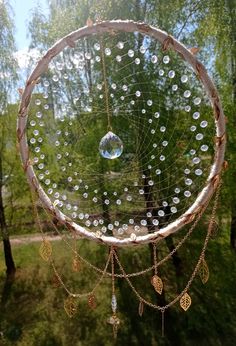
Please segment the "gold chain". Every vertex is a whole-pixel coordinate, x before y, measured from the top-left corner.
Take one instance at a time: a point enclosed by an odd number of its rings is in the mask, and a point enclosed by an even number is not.
[[[106,109],[107,116],[108,126],[107,124],[108,131],[112,131],[111,118],[111,116],[109,104],[108,89],[107,80],[106,67],[105,62],[104,47],[102,38],[100,38],[100,46],[101,56],[102,70],[103,76],[104,90]]]

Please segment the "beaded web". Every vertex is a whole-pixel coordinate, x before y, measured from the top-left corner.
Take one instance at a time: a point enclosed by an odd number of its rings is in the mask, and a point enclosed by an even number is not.
[[[216,91],[203,67],[192,54],[176,41],[157,29],[151,28],[152,33],[146,34],[147,26],[135,23],[135,30],[131,30],[132,21],[122,26],[116,21],[88,27],[86,35],[79,30],[65,38],[53,47],[40,62],[31,76],[22,99],[21,112],[26,113],[24,103],[29,93],[33,92],[27,113],[20,117],[18,133],[23,160],[31,183],[46,207],[58,218],[89,238],[119,245],[150,241],[173,232],[193,219],[213,193],[215,179],[219,174],[223,160],[224,144],[222,139],[224,134],[223,116]],[[216,131],[217,126],[217,156],[213,139]],[[27,130],[21,131],[28,117]],[[81,39],[73,39],[76,33],[80,33]],[[41,78],[34,83],[35,74]],[[182,49],[189,58],[178,52]],[[215,122],[212,113],[212,105],[215,111]],[[61,48],[63,40],[66,44]]]
[[[115,278],[124,278],[139,302],[138,313],[142,316],[145,305],[160,311],[162,316],[162,334],[164,334],[164,312],[179,301],[182,309],[186,312],[192,303],[188,292],[197,273],[204,284],[208,281],[209,271],[205,257],[208,242],[217,230],[216,213],[221,183],[220,173],[227,166],[224,161],[225,139],[225,123],[222,109],[217,92],[203,65],[197,59],[192,52],[166,33],[142,23],[135,23],[131,21],[109,21],[89,25],[70,34],[59,41],[44,55],[29,78],[23,93],[19,112],[17,135],[24,169],[30,184],[39,200],[33,199],[35,217],[43,238],[40,250],[40,256],[51,264],[54,275],[53,284],[64,288],[68,295],[64,302],[64,308],[69,317],[73,317],[77,311],[78,299],[87,298],[89,307],[96,308],[95,293],[105,277],[111,278],[111,302],[112,316],[106,321],[112,325],[115,337],[120,323],[117,313],[117,302],[115,284]],[[215,191],[215,198],[202,249],[187,282],[173,294],[167,292],[168,303],[162,295],[160,304],[152,302],[147,294],[141,293],[132,279],[138,277],[146,278],[152,271],[151,286],[160,296],[167,285],[160,278],[159,267],[175,256],[183,244],[189,239],[207,207]],[[65,282],[56,262],[48,236],[44,234],[37,207],[41,206],[52,226],[72,253],[72,271],[79,272],[82,264],[101,276],[87,292],[75,292]],[[142,244],[149,243],[153,262],[151,266],[136,263],[134,272],[127,272],[117,246]],[[82,256],[78,244],[78,235],[111,246],[104,259],[105,265],[96,266]],[[159,241],[191,222],[189,229],[176,243],[167,243],[168,253],[163,253],[156,247]],[[127,259],[129,255],[139,257],[137,252],[123,250]],[[61,231],[55,221],[64,226]],[[142,255],[143,263],[149,261]]]

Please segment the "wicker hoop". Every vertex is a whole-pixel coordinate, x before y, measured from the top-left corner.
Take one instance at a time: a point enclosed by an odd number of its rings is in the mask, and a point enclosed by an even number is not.
[[[220,175],[223,165],[226,140],[225,129],[225,119],[217,91],[205,68],[185,46],[166,33],[158,29],[143,23],[128,21],[116,20],[118,21],[108,21],[97,23],[91,26],[86,26],[71,33],[60,40],[53,46],[46,53],[39,62],[27,81],[25,89],[23,93],[18,115],[17,135],[22,163],[31,188],[35,191],[46,209],[61,222],[81,236],[100,243],[117,246],[122,246],[135,245],[158,241],[177,231],[186,224],[192,222],[196,215],[204,209],[214,192],[220,180]],[[137,236],[135,240],[131,238],[120,239],[110,236],[103,235],[99,236],[87,230],[74,222],[61,212],[52,202],[48,197],[39,183],[36,176],[32,165],[29,159],[29,150],[27,142],[26,130],[27,122],[27,114],[32,92],[40,77],[47,69],[52,58],[59,54],[66,46],[74,47],[76,41],[81,38],[89,36],[94,34],[114,32],[114,31],[135,32],[150,36],[158,40],[162,45],[163,50],[171,49],[175,51],[185,60],[190,64],[199,78],[207,92],[213,108],[216,131],[215,152],[214,162],[211,167],[205,186],[199,194],[195,201],[190,208],[176,220],[168,225],[152,233],[141,236]]]

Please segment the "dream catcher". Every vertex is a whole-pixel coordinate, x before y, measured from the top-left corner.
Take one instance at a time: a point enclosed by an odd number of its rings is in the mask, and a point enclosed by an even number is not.
[[[34,195],[34,204],[38,225],[42,231],[42,224],[37,210],[44,211],[72,254],[72,266],[74,271],[78,271],[81,263],[97,272],[101,276],[92,289],[85,293],[73,293],[65,284],[55,263],[51,244],[44,232],[40,255],[51,264],[56,280],[68,292],[63,305],[68,315],[76,314],[78,300],[85,297],[91,307],[95,306],[96,289],[105,277],[111,280],[111,316],[107,321],[112,325],[115,335],[120,322],[117,313],[116,278],[124,278],[138,299],[138,313],[142,315],[145,304],[162,312],[162,328],[164,324],[164,314],[167,309],[177,303],[186,311],[191,304],[190,287],[197,273],[205,284],[208,279],[209,271],[205,257],[207,244],[216,226],[215,218],[221,180],[220,175],[224,167],[225,133],[225,120],[217,92],[203,65],[195,58],[196,49],[189,50],[165,32],[145,24],[128,21],[107,21],[88,25],[68,35],[56,43],[40,60],[27,82],[22,98],[19,112],[17,133],[23,166]],[[214,196],[213,208],[199,257],[187,283],[165,306],[156,305],[135,287],[133,278],[145,276],[151,278],[151,285],[157,294],[162,294],[166,287],[159,273],[160,266],[170,259],[192,234],[207,207],[212,196]],[[136,247],[136,254],[144,243],[152,249],[154,263],[142,263],[142,270],[127,272],[122,259],[123,247]],[[109,246],[109,252],[102,269],[79,254],[77,245],[81,238]],[[156,251],[166,237],[183,228],[187,230],[170,252],[159,258]]]

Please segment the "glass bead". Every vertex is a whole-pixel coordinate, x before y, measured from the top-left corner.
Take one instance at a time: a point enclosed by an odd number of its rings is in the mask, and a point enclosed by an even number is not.
[[[193,124],[190,128],[190,131],[194,132],[195,130],[196,132],[197,127],[194,125]]]
[[[124,48],[124,43],[120,41],[120,42],[117,43],[117,48],[122,49]]]
[[[187,190],[188,191],[184,191],[184,196],[188,198],[189,197],[191,196],[191,192]]]
[[[201,102],[201,98],[200,97],[196,97],[193,102],[194,102],[195,105],[199,105]]]
[[[161,174],[161,170],[159,169],[158,169],[155,171],[156,175],[160,175]]]
[[[39,169],[43,169],[44,168],[44,164],[42,163],[41,162],[38,166]]]
[[[201,169],[196,169],[195,171],[195,175],[199,176],[203,174],[201,173],[203,173]]]
[[[147,214],[147,217],[151,218],[149,217],[152,217],[152,213],[151,212],[147,212],[146,216]]]
[[[172,213],[175,214],[173,213],[177,213],[177,208],[174,206],[173,206],[170,208]]]
[[[174,188],[176,189],[174,190],[176,194],[179,194],[180,192],[180,188],[176,187],[178,188]]]
[[[111,49],[109,48],[105,48],[105,54],[106,56],[110,56],[111,54]]]
[[[94,49],[97,51],[101,50],[100,49],[100,44],[99,43],[95,43],[94,45]]]
[[[188,179],[185,179],[185,185],[190,186],[192,184],[192,180],[190,178],[186,178]]]
[[[140,63],[140,59],[139,58],[135,58],[134,63],[135,61],[135,64],[139,65]]]
[[[167,55],[163,57],[163,62],[164,64],[168,64],[170,61],[170,59],[168,55]]]
[[[127,91],[128,89],[127,85],[123,85],[122,88],[123,91]]]
[[[163,141],[162,144],[162,146],[166,147],[168,145],[168,141]]]
[[[134,219],[129,219],[129,224],[134,224]]]
[[[189,98],[191,95],[191,94],[190,90],[186,90],[185,92],[184,90],[184,96],[185,98]]]
[[[186,175],[190,174],[191,170],[190,172],[190,169],[186,168],[184,171],[184,172]]]
[[[200,125],[202,128],[206,128],[208,124],[208,122],[204,120],[204,121],[201,122]]]
[[[194,112],[193,115],[193,119],[197,120],[198,118],[199,120],[200,114],[199,112],[198,112]]]
[[[198,140],[202,140],[204,136],[203,135],[202,133],[198,133],[196,136],[197,141]]]
[[[128,56],[130,57],[134,57],[134,52],[131,48],[129,51],[128,49]]]
[[[100,62],[101,60],[100,56],[96,56],[95,58],[96,62]]]
[[[178,89],[178,85],[174,84],[172,87],[173,92],[174,91],[177,91]]]
[[[182,75],[181,77],[181,81],[182,83],[186,83],[188,80],[188,79],[187,75]]]
[[[158,60],[156,55],[153,55],[151,58],[151,62],[154,64],[156,64]]]
[[[41,113],[43,112],[37,112],[36,115],[37,118],[41,118],[43,114]]]
[[[141,92],[140,91],[136,91],[135,94],[138,98],[139,97],[141,96]]]
[[[141,47],[139,49],[140,53],[144,54],[146,50],[147,49],[143,46],[139,46]]]
[[[31,144],[35,144],[36,143],[36,139],[35,138],[31,138],[30,141]]]
[[[151,129],[150,133],[151,131],[151,134],[155,134],[156,130],[155,132],[155,129]]]
[[[202,150],[200,151],[206,152],[208,150],[208,146],[204,144],[205,145],[202,145],[200,149]]]
[[[144,194],[144,190],[142,189],[140,189],[139,192],[140,195],[143,195]]]
[[[149,180],[148,183],[148,185],[153,186],[154,184],[153,180]]]
[[[177,197],[173,197],[172,201],[173,199],[173,203],[178,204],[180,201],[181,200]]]
[[[58,82],[59,81],[59,77],[57,75],[53,75],[52,79],[54,82]]]
[[[159,118],[160,117],[160,113],[159,112],[155,112],[154,115],[155,118]]]
[[[140,222],[140,223],[142,226],[146,226],[147,225],[147,221],[144,219],[143,218]]]
[[[37,123],[33,120],[31,120],[30,123],[31,126],[35,126],[36,124]]]
[[[117,199],[116,203],[117,205],[121,205],[121,200],[119,199]]]
[[[157,226],[159,223],[160,222],[156,219],[153,219],[152,222],[154,226]]]
[[[88,193],[83,193],[83,197],[86,198],[88,197]]]
[[[191,108],[188,104],[186,107],[185,105],[185,110],[186,112],[190,112]]]
[[[163,76],[164,75],[164,71],[165,70],[161,69],[159,71],[159,76]]]
[[[164,155],[160,155],[160,161],[164,161],[165,160],[165,156]]]
[[[86,52],[85,54],[85,58],[89,60],[92,58],[91,53],[90,52]]]
[[[41,105],[41,100],[40,99],[36,99],[35,101],[35,105]]]
[[[160,132],[165,132],[166,131],[166,127],[165,126],[161,126],[160,128]]]
[[[192,162],[195,164],[201,163],[199,162],[201,161],[199,157],[195,157],[196,158],[193,158]]]
[[[119,62],[123,61],[122,60],[122,57],[119,55],[116,56],[116,61]]]
[[[163,210],[159,210],[158,213],[159,216],[162,217],[166,214],[165,213]]]
[[[104,203],[107,205],[111,204],[109,203],[111,202],[107,199],[105,199]]]
[[[175,71],[171,70],[168,72],[169,79],[170,78],[174,78],[175,76]]]
[[[148,106],[152,106],[153,102],[153,101],[149,99],[148,101],[147,99],[147,104]]]
[[[85,223],[86,226],[89,227],[91,226],[91,221],[90,220],[86,220]]]

